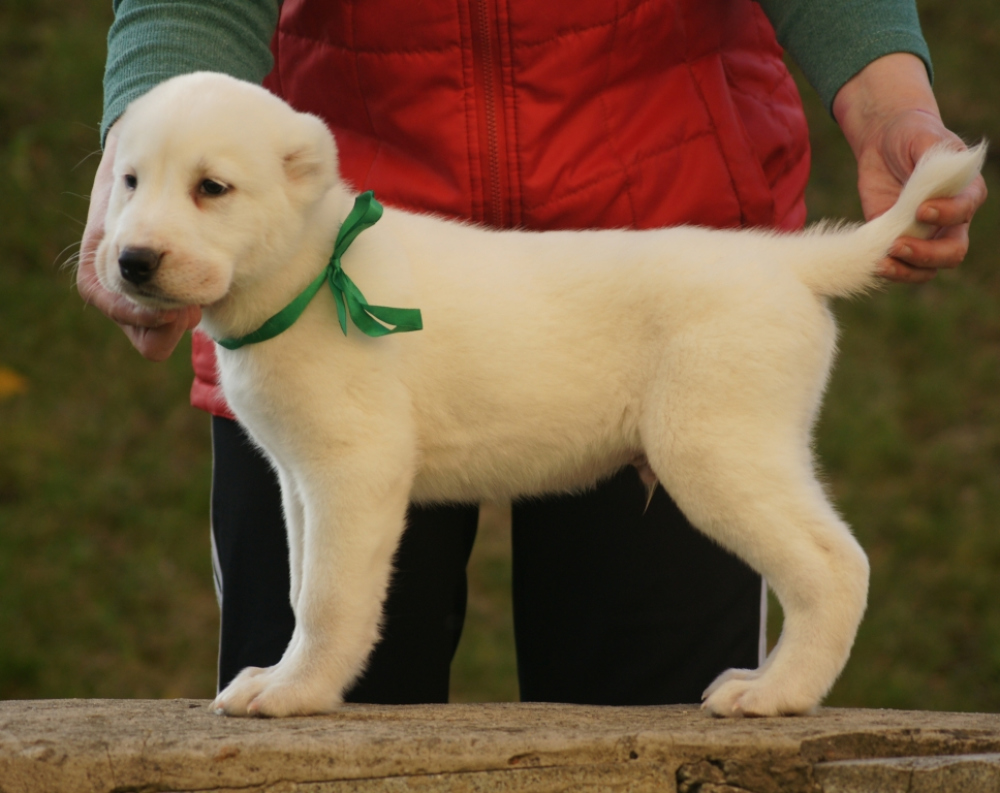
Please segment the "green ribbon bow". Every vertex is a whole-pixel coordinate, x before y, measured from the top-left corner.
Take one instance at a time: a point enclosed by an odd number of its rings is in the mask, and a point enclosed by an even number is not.
[[[301,315],[309,303],[325,283],[329,284],[337,310],[339,322],[343,331],[347,336],[347,314],[362,332],[371,337],[377,337],[399,332],[422,330],[422,318],[419,309],[405,309],[370,305],[358,288],[342,269],[341,258],[355,238],[363,231],[376,223],[382,215],[384,207],[375,199],[373,191],[367,191],[356,198],[355,204],[339,230],[329,264],[311,284],[283,309],[266,321],[257,330],[238,338],[215,340],[225,348],[231,350],[270,339],[287,330]]]

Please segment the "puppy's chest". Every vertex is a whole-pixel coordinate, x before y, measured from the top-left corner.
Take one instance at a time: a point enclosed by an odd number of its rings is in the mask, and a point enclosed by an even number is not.
[[[220,351],[218,367],[219,382],[227,402],[240,421],[253,431],[262,423],[272,423],[285,406],[281,403],[288,401],[290,385],[275,368],[253,355],[235,355]]]

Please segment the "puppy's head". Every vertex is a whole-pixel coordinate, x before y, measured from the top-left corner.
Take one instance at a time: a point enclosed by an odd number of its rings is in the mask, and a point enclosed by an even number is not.
[[[336,153],[330,132],[317,117],[298,113],[264,89],[220,74],[196,73],[168,80],[131,104],[116,126],[118,141],[114,162],[114,183],[105,222],[105,236],[97,252],[96,269],[103,286],[153,308],[216,304],[241,282],[251,283],[267,269],[280,266],[281,257],[290,256],[313,208],[338,180]]]

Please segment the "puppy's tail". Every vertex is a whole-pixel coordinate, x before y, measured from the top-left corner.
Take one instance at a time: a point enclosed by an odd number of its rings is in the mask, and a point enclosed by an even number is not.
[[[928,150],[918,163],[894,206],[884,214],[863,225],[830,229],[822,224],[806,232],[805,237],[824,236],[823,245],[811,245],[812,249],[826,253],[796,256],[796,267],[799,277],[814,293],[824,296],[846,296],[859,293],[876,286],[879,280],[876,271],[877,263],[886,256],[894,241],[902,235],[926,239],[934,228],[916,220],[916,209],[926,200],[957,195],[978,175],[984,162],[987,146],[985,141],[971,149],[959,151],[939,145]]]

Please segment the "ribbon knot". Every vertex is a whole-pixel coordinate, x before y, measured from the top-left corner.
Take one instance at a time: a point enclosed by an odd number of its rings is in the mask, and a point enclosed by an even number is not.
[[[238,338],[216,340],[219,345],[231,350],[270,339],[287,330],[300,316],[324,283],[328,284],[333,295],[341,328],[346,336],[348,313],[359,330],[371,337],[378,337],[394,333],[422,330],[422,317],[419,309],[407,309],[370,305],[358,288],[343,270],[341,258],[354,240],[361,232],[375,224],[383,215],[383,206],[375,199],[373,191],[367,191],[356,198],[354,206],[339,230],[329,264],[310,285],[283,309],[269,319],[255,331]]]
[[[342,255],[361,232],[373,225],[382,217],[383,206],[375,199],[372,191],[367,191],[357,198],[354,207],[339,231],[328,269],[328,280],[335,299],[340,324],[345,335],[347,334],[347,312],[359,329],[368,336],[376,337],[398,332],[408,332],[422,329],[422,318],[419,310],[370,305],[358,288],[344,271],[341,262]]]

